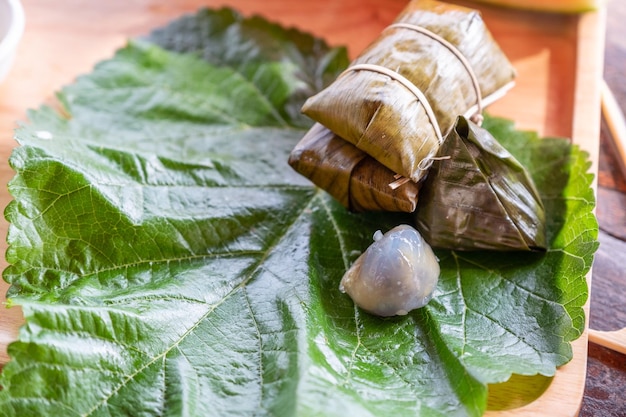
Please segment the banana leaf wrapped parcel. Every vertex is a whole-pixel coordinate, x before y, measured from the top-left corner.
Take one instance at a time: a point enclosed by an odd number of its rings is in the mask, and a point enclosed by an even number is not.
[[[514,68],[492,38],[477,11],[432,0],[413,0],[390,26],[329,86],[306,101],[301,111],[317,122],[290,153],[289,164],[352,211],[377,210],[415,212],[416,225],[428,243],[435,247],[459,250],[546,250],[544,207],[529,174],[480,124],[484,107],[501,97],[513,86],[515,75]]]
[[[415,212],[419,189],[416,183],[408,182],[400,187],[388,186],[397,180],[396,174],[367,154],[320,124],[316,123],[290,153],[289,164],[297,171],[325,190],[343,205],[353,211],[393,211],[410,213]]]
[[[541,198],[528,172],[486,129],[480,127],[463,117],[459,117],[439,151],[440,158],[435,160],[420,191],[420,200],[416,212],[416,226],[427,242],[434,247],[462,250],[527,250],[541,251],[546,249],[545,212]]]

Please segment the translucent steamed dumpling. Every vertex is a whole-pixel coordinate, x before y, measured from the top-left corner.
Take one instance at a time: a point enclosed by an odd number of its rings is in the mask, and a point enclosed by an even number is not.
[[[341,281],[340,290],[348,294],[357,305],[370,313],[381,316],[405,315],[410,311],[424,306],[430,301],[438,281],[440,270],[438,261],[431,248],[414,228],[408,225],[400,225],[383,234],[378,230],[374,235],[374,242],[355,262],[344,275]]]

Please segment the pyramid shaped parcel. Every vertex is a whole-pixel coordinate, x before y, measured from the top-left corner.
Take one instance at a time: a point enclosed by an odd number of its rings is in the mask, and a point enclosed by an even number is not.
[[[438,158],[433,164],[420,192],[416,215],[418,229],[432,246],[460,250],[546,250],[545,225],[545,211],[539,194],[528,172],[489,132],[463,117],[459,117],[440,149]]]

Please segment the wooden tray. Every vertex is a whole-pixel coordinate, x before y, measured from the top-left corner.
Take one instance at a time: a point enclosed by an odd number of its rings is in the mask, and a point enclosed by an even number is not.
[[[319,0],[307,2],[286,2],[282,0],[179,0],[175,2],[164,0],[114,0],[84,3],[80,0],[29,0],[25,5],[27,28],[12,71],[4,84],[0,85],[0,181],[4,184],[0,192],[0,204],[4,208],[10,200],[5,184],[14,176],[7,162],[14,143],[11,139],[15,121],[25,119],[25,111],[48,100],[63,84],[70,83],[76,75],[90,71],[95,62],[107,58],[130,37],[141,35],[183,14],[204,7],[232,6],[247,15],[255,13],[288,26],[295,26],[325,38],[331,45],[348,45],[351,56],[355,56],[406,6],[406,0]],[[597,172],[600,120],[600,101],[605,23],[605,11],[576,15],[563,15],[513,11],[465,1],[454,1],[481,10],[489,28],[516,67],[518,74],[517,85],[506,97],[489,108],[490,113],[514,119],[519,128],[536,130],[541,134],[570,137],[591,155],[593,173]],[[584,390],[586,371],[588,331],[573,343],[574,356],[571,362],[559,369],[555,377],[515,377],[507,383],[491,386],[487,416],[573,416],[578,414]],[[19,308],[0,309],[0,366],[8,361],[6,346],[17,337],[17,331],[23,320]],[[0,219],[1,240],[0,252],[5,253],[6,220]],[[0,280],[0,304],[8,285]],[[6,268],[6,261],[0,260],[0,268]]]

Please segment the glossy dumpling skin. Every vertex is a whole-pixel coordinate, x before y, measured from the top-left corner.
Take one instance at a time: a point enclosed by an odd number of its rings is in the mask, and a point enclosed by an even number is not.
[[[375,315],[383,316],[406,315],[409,311],[425,306],[431,299],[439,278],[440,268],[435,254],[416,229],[408,225],[399,225],[383,235],[379,230],[374,236],[375,241],[354,263],[344,275],[341,281],[340,290],[348,294],[359,307]]]

